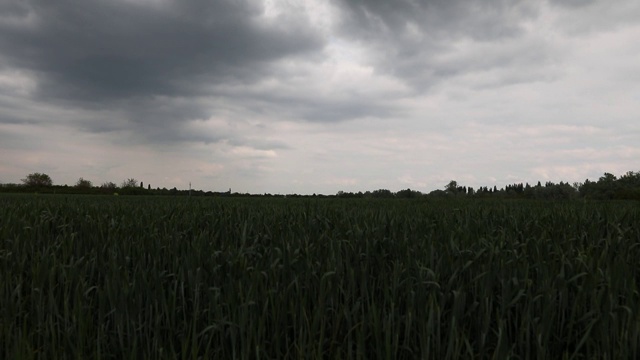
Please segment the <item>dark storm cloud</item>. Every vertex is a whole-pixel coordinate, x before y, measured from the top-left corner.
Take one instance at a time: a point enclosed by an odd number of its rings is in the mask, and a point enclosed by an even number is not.
[[[371,117],[395,119],[404,116],[402,101],[424,93],[433,87],[470,74],[483,74],[471,80],[465,79],[464,86],[471,89],[497,88],[509,84],[535,82],[555,76],[545,65],[554,63],[558,51],[545,39],[536,38],[527,24],[535,23],[541,10],[547,3],[531,0],[498,0],[476,1],[454,0],[332,0],[333,8],[325,14],[329,20],[316,26],[308,14],[283,1],[277,4],[283,10],[274,18],[266,18],[263,0],[95,0],[0,0],[0,73],[19,74],[29,81],[22,95],[13,94],[17,82],[0,89],[0,105],[7,104],[0,113],[0,123],[50,122],[52,117],[88,132],[129,132],[139,139],[155,143],[194,141],[208,143],[225,141],[239,143],[253,140],[205,127],[198,131],[186,131],[184,125],[195,120],[214,118],[236,121],[248,118],[332,122]],[[600,4],[596,1],[567,0],[554,2],[567,12]],[[33,104],[45,104],[60,111],[49,116],[44,114],[44,106],[35,111]],[[351,74],[366,68],[374,70],[369,74]],[[319,3],[311,3],[310,8],[320,8]],[[319,66],[335,60],[335,65]]]
[[[29,13],[29,8],[25,2],[14,0],[8,0],[0,3],[0,19],[3,19],[5,21],[11,18],[25,18]]]
[[[85,130],[102,132],[119,130],[123,125],[99,114],[106,111],[126,121],[125,126],[153,141],[169,141],[181,121],[205,118],[211,115],[212,109],[201,102],[198,97],[220,98],[226,95],[215,90],[222,84],[239,84],[246,86],[266,76],[274,76],[270,64],[280,59],[306,55],[320,51],[324,46],[322,38],[311,29],[303,17],[287,17],[265,20],[262,16],[264,10],[260,2],[232,0],[212,1],[199,0],[177,1],[123,1],[40,0],[10,1],[0,3],[0,68],[23,72],[36,79],[36,85],[30,96],[30,101],[43,101],[63,107],[95,111],[94,116],[87,116],[76,124]],[[218,141],[218,135],[197,135],[193,140]],[[15,118],[5,113],[2,122],[13,122]],[[177,136],[175,140],[185,140]]]
[[[220,110],[215,106],[234,103],[249,114],[267,110],[277,117],[280,112],[297,119],[311,121],[338,121],[372,116],[383,117],[398,115],[387,94],[364,97],[354,94],[341,96],[314,94],[312,89],[300,89],[295,93],[250,92],[251,87],[266,78],[274,78],[286,86],[289,75],[274,65],[278,60],[297,58],[312,62],[322,58],[325,41],[321,32],[311,26],[304,13],[284,10],[278,19],[267,20],[262,17],[264,10],[262,1],[209,0],[156,1],[6,0],[0,7],[0,66],[25,72],[37,80],[31,95],[33,100],[96,112],[95,117],[85,116],[78,124],[84,131],[118,131],[124,126],[151,141],[185,140],[177,135],[184,120],[202,119],[216,114]],[[451,50],[452,42],[466,38],[483,43],[521,35],[521,21],[536,15],[536,7],[525,1],[491,1],[475,2],[443,0],[424,1],[336,0],[340,21],[335,35],[366,44],[370,51],[364,61],[373,65],[377,73],[400,78],[420,92],[445,79],[464,74],[532,60],[538,62],[545,52],[537,48],[520,53],[488,54],[480,60],[474,54],[459,56]],[[193,140],[219,141],[219,134],[194,136]],[[228,84],[251,94],[236,95],[225,90]],[[106,112],[126,121],[115,122],[100,112]],[[214,102],[200,101],[204,97]]]
[[[535,1],[484,1],[438,0],[415,1],[405,0],[391,2],[382,0],[337,0],[336,3],[342,10],[341,32],[344,36],[361,41],[373,51],[371,62],[378,72],[391,74],[403,79],[418,90],[424,90],[445,79],[470,72],[491,69],[519,61],[518,58],[528,58],[531,54],[513,57],[514,54],[506,54],[502,57],[492,54],[474,54],[466,59],[454,58],[458,49],[454,46],[457,41],[464,41],[482,44],[516,39],[524,34],[523,21],[536,18],[538,11]],[[538,48],[533,56],[534,60],[544,55]],[[454,59],[449,59],[447,55],[453,55]]]
[[[559,30],[572,36],[586,36],[593,33],[614,31],[623,27],[636,25],[640,16],[640,2],[631,0],[627,1],[620,0],[614,3],[603,0],[550,0],[549,3],[554,11],[561,15],[557,25]]]
[[[8,100],[0,96],[0,107],[2,110],[0,113],[0,124],[15,124],[34,123],[38,122],[32,118],[30,114],[24,114],[22,108],[17,106],[14,102]]]
[[[10,66],[32,71],[39,80],[38,96],[84,102],[96,102],[141,96],[174,95],[186,96],[201,93],[220,82],[229,81],[249,82],[263,74],[265,64],[276,59],[316,50],[322,46],[322,41],[301,22],[291,22],[286,26],[262,23],[259,19],[263,8],[244,1],[177,1],[167,5],[147,5],[116,1],[80,1],[76,0],[42,1],[26,1],[26,5],[11,3],[6,7],[14,9],[15,17],[26,19],[29,14],[35,19],[32,24],[23,26],[8,23],[0,26],[3,35],[0,39],[2,61]]]
[[[496,0],[492,1],[436,0],[401,0],[392,2],[383,0],[336,0],[337,4],[345,11],[345,21],[343,25],[346,31],[373,39],[385,34],[394,36],[405,32],[408,25],[414,25],[424,31],[428,37],[435,39],[455,39],[461,36],[468,37],[481,41],[517,35],[521,31],[520,24],[522,19],[536,15],[535,2],[525,0],[517,1]]]

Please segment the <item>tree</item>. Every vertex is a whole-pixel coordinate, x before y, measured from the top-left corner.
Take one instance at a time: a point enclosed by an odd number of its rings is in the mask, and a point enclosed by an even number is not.
[[[627,173],[621,176],[618,180],[619,183],[624,187],[639,187],[640,185],[640,172],[638,172],[628,171]]]
[[[448,185],[445,186],[445,190],[448,192],[452,193],[456,193],[458,190],[458,185],[456,181],[455,180],[451,180]]]
[[[133,178],[130,178],[124,181],[123,182],[121,186],[123,188],[134,188],[138,186],[138,182],[137,180]]]
[[[78,188],[85,188],[83,189],[91,188],[92,186],[92,182],[81,177],[80,177],[76,183],[75,187]]]
[[[574,191],[579,191],[583,184],[579,182],[573,182],[572,187],[576,190]]]
[[[24,185],[34,187],[52,186],[52,180],[49,175],[42,173],[33,173],[28,175],[27,174],[26,178],[21,180],[24,184]]]
[[[379,189],[372,192],[371,196],[375,198],[391,198],[393,197],[393,193],[390,190],[386,189]]]
[[[603,183],[610,184],[616,181],[616,176],[610,173],[606,172],[605,172],[603,176],[599,178],[598,183]]]
[[[413,190],[409,189],[399,191],[394,195],[398,198],[414,198],[419,197],[422,195],[421,192]]]
[[[101,188],[106,189],[116,189],[117,187],[118,186],[114,183],[112,182],[104,182],[101,186]]]

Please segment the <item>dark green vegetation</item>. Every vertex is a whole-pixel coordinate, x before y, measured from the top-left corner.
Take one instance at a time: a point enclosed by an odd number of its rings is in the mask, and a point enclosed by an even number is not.
[[[596,181],[591,181],[587,179],[582,183],[570,184],[566,182],[554,183],[548,180],[544,185],[540,182],[533,186],[528,184],[518,183],[511,184],[499,189],[498,186],[474,188],[460,185],[452,179],[442,190],[434,190],[427,194],[423,194],[419,191],[408,189],[393,192],[387,189],[354,193],[341,191],[334,195],[306,195],[290,194],[285,196],[294,198],[307,197],[326,197],[380,199],[435,198],[450,197],[461,198],[530,199],[539,200],[566,200],[580,198],[594,200],[640,200],[640,172],[629,171],[619,177],[609,173],[605,173]],[[124,195],[177,195],[198,197],[207,196],[246,197],[285,197],[284,195],[231,193],[231,189],[227,192],[217,192],[197,190],[184,190],[160,188],[152,189],[148,183],[145,189],[144,183],[132,178],[123,181],[119,188],[114,182],[106,182],[99,186],[93,186],[92,182],[81,177],[74,186],[60,185],[52,185],[52,180],[47,174],[35,173],[27,175],[22,184],[0,184],[0,193],[27,193],[109,195],[115,194]]]
[[[512,358],[529,359],[594,358],[627,359],[640,357],[640,205],[636,202],[560,202],[508,200],[482,200],[272,199],[3,195],[0,199],[0,357],[8,359],[37,358],[93,358],[112,359],[151,358],[216,359],[319,358],[402,359]]]

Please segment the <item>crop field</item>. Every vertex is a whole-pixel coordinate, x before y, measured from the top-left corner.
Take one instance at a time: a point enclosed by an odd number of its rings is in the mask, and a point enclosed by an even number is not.
[[[508,200],[340,199],[215,198],[35,195],[1,195],[0,200],[0,359],[57,359],[68,358],[131,359],[138,358],[197,359],[486,359],[640,359],[640,202],[564,202]]]

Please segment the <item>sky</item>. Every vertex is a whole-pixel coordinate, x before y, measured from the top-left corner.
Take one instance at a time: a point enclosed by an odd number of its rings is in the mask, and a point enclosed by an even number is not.
[[[134,178],[153,188],[195,189],[249,193],[306,194],[410,189],[425,192],[444,188],[451,180],[472,187],[525,183],[596,180],[606,172],[619,175],[640,169],[640,2],[636,0],[485,0],[264,0],[0,0],[0,183],[19,183],[28,173],[48,173],[55,184],[74,184],[81,177],[97,185]]]

